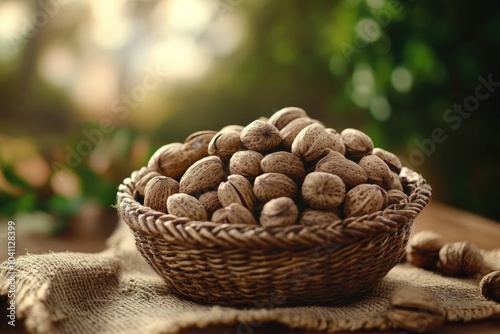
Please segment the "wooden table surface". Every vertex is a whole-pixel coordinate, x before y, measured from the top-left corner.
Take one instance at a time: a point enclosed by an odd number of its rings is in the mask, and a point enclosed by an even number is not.
[[[432,230],[441,234],[447,242],[467,240],[484,249],[500,248],[500,223],[432,201],[419,216],[416,222],[414,231],[427,230]],[[41,253],[49,251],[72,251],[95,252],[104,249],[104,239],[86,239],[75,237],[39,238],[31,238],[27,237],[22,240],[18,240],[18,250],[25,249],[30,253]],[[472,333],[487,334],[500,334],[500,318],[491,320],[466,323],[450,323],[439,329],[437,333],[448,334],[468,334]],[[308,334],[318,333],[319,332],[293,331],[279,324],[267,324],[253,330],[251,334],[285,333]],[[201,330],[189,330],[182,333],[187,334],[196,334],[205,333],[209,334],[222,333],[237,333],[236,326],[219,326]],[[10,326],[6,325],[6,321],[0,321],[0,333],[25,333],[22,327],[22,322],[18,321],[15,330]],[[404,331],[364,331],[359,333],[397,334],[407,333]],[[6,318],[1,311],[2,318]]]

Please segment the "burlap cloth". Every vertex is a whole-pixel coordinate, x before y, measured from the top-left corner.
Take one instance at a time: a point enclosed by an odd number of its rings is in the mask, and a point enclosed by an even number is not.
[[[413,286],[427,290],[439,300],[446,310],[446,321],[468,321],[500,316],[500,304],[486,301],[479,292],[478,283],[483,275],[492,270],[500,270],[500,249],[483,253],[487,266],[481,274],[469,279],[449,278],[405,264],[396,266],[369,296],[350,304],[327,307],[290,307],[246,310],[215,306],[204,306],[181,299],[172,294],[164,283],[149,267],[136,249],[132,236],[126,225],[122,223],[108,242],[108,248],[99,254],[73,253],[53,253],[41,255],[29,255],[18,257],[16,265],[17,269],[16,288],[17,319],[24,319],[28,332],[36,333],[177,333],[183,329],[196,327],[201,328],[215,324],[224,325],[235,324],[236,332],[250,333],[264,323],[275,322],[297,329],[329,331],[391,328],[386,316],[389,295],[397,286]],[[7,268],[4,262],[0,269],[0,292],[4,299],[9,289],[9,284],[6,280]]]

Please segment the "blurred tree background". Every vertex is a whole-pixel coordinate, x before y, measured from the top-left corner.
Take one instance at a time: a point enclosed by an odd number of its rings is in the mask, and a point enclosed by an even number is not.
[[[134,170],[144,165],[154,150],[163,144],[180,141],[193,132],[205,129],[218,129],[227,124],[246,124],[259,116],[267,116],[285,106],[301,106],[312,116],[339,130],[348,127],[360,128],[371,136],[376,145],[396,152],[408,166],[424,174],[434,189],[434,199],[499,220],[500,208],[497,204],[500,162],[497,154],[500,142],[497,132],[500,87],[492,85],[486,100],[472,99],[481,80],[500,81],[500,6],[495,2],[379,0],[304,1],[196,0],[5,0],[0,2],[0,216],[21,221],[33,231],[56,233],[78,223],[96,228],[113,218],[116,186]],[[470,114],[453,112],[454,104],[469,103]],[[442,129],[441,141],[432,140],[435,129]]]

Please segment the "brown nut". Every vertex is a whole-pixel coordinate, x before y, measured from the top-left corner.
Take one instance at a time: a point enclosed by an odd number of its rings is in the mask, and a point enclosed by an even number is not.
[[[212,216],[212,222],[218,223],[243,224],[256,225],[258,224],[255,218],[251,212],[246,208],[241,205],[236,203],[233,203],[228,206],[220,209],[214,212]]]
[[[407,261],[415,266],[422,268],[431,268],[435,266],[438,260],[441,247],[445,244],[441,236],[433,231],[422,231],[413,235],[409,240],[406,251],[407,257]]]
[[[179,191],[179,183],[174,179],[170,177],[160,176],[155,176],[146,184],[145,192],[144,205],[151,208],[151,209],[166,213],[167,213],[167,199],[172,195]]]
[[[204,193],[200,195],[198,199],[205,209],[205,210],[207,214],[207,218],[210,219],[215,211],[221,208],[222,208],[222,206],[219,201],[218,197],[218,193],[216,190],[212,190]]]
[[[247,150],[245,151],[239,151],[233,154],[230,160],[229,165],[229,170],[231,174],[237,174],[241,175],[245,177],[252,178],[256,177],[262,173],[261,164],[261,160],[263,159],[263,155],[261,153],[251,150]]]
[[[386,177],[383,182],[382,187],[386,190],[393,190],[391,189],[402,191],[404,190],[403,187],[401,180],[398,174],[395,173],[391,171],[386,175]]]
[[[332,147],[332,150],[336,151],[342,154],[343,155],[345,155],[346,151],[344,142],[342,140],[341,134],[334,129],[332,128],[327,128],[326,130],[330,138],[331,143]]]
[[[470,276],[479,272],[483,265],[483,259],[481,253],[475,245],[467,241],[448,243],[439,250],[439,259],[437,265],[438,270],[442,273],[449,276]]]
[[[374,147],[373,142],[370,137],[363,132],[357,129],[347,128],[341,132],[342,139],[345,145],[346,149],[346,156],[354,160],[360,160],[363,156],[371,154]]]
[[[240,136],[238,132],[234,131],[229,131],[223,132],[219,131],[211,140],[208,146],[208,154],[218,156],[221,160],[225,162],[229,161],[232,155],[236,152],[244,149],[244,148],[240,140]]]
[[[153,154],[149,160],[147,165],[149,169],[154,170],[163,175],[169,177],[176,179],[180,178],[184,173],[189,166],[190,162],[189,157],[183,149],[183,144],[179,143],[171,143],[161,147]]]
[[[431,332],[437,329],[443,324],[445,316],[445,310],[436,300],[432,295],[422,290],[408,287],[394,289],[390,297],[390,306],[388,312],[388,317],[394,326],[408,331],[422,333]]]
[[[280,130],[288,124],[295,119],[302,117],[307,117],[307,113],[303,109],[296,107],[286,107],[276,112],[269,118],[268,122],[273,125],[279,130]]]
[[[309,125],[300,131],[292,143],[291,150],[292,153],[300,157],[306,164],[315,160],[321,157],[327,148],[332,149],[334,145],[324,127],[314,122],[313,124]]]
[[[285,226],[292,225],[296,223],[299,212],[297,207],[293,200],[287,197],[278,197],[280,198],[273,199],[266,203],[263,208],[260,217],[260,224],[263,226]]]
[[[219,132],[234,132],[241,133],[242,129],[243,131],[244,126],[240,125],[227,125],[220,129]]]
[[[384,161],[375,155],[366,155],[361,158],[358,164],[364,169],[368,177],[367,182],[369,183],[376,184],[384,188],[385,181],[390,178],[391,173],[388,167]]]
[[[304,202],[310,207],[316,209],[332,209],[339,206],[343,202],[346,195],[346,189],[343,181],[336,175],[323,172],[312,172],[305,177],[301,191]]]
[[[315,121],[308,117],[299,117],[290,122],[280,130],[281,135],[283,139],[282,146],[285,150],[290,151],[293,142],[296,137],[300,131],[309,125],[313,124]]]
[[[341,153],[331,150],[330,150],[327,155],[319,160],[316,165],[315,171],[324,172],[334,174],[338,176],[342,179],[345,184],[347,188],[352,188],[367,181],[368,176],[367,175],[363,168],[353,161],[345,158]]]
[[[278,129],[273,125],[269,123],[257,120],[251,123],[245,127],[242,131],[240,135],[240,139],[244,146],[251,150],[262,152],[268,151],[273,149],[277,147],[282,141],[282,137]]]
[[[209,156],[199,160],[189,167],[182,177],[179,184],[179,191],[185,193],[192,194],[190,195],[200,194],[208,190],[214,189],[216,187],[222,182],[225,176],[224,166],[220,158],[215,156]]]
[[[293,198],[297,191],[297,187],[293,180],[283,174],[277,173],[265,173],[255,178],[253,190],[255,195],[258,200],[262,202],[266,202],[271,200],[275,198],[284,197],[288,197]]]
[[[500,271],[495,271],[490,273],[483,277],[479,284],[481,291],[482,295],[488,300],[493,301],[500,303]]]
[[[144,198],[145,193],[145,189],[148,182],[153,178],[157,176],[162,176],[161,174],[155,171],[149,171],[149,172],[142,176],[136,183],[136,185],[134,197],[136,197],[136,193],[137,194]]]
[[[174,215],[178,217],[186,217],[193,220],[198,221],[207,221],[207,215],[206,211],[201,203],[194,197],[190,195],[183,193],[177,193],[168,197],[167,202],[167,207],[168,213]]]
[[[255,205],[256,199],[254,194],[252,185],[244,176],[238,175],[229,175],[226,182],[221,182],[218,188],[218,195],[219,201],[223,207],[229,206],[232,203],[237,203],[242,205],[247,208],[251,211],[253,211]]]
[[[301,215],[299,223],[306,226],[324,225],[328,225],[337,222],[341,221],[341,219],[335,211],[330,210],[305,209]]]
[[[399,174],[402,168],[402,164],[399,158],[394,154],[393,153],[380,148],[374,148],[372,154],[373,154],[381,158],[388,166],[394,173]]]
[[[263,158],[260,164],[263,172],[266,173],[280,173],[285,175],[295,180],[302,180],[305,175],[305,169],[303,163],[299,157],[289,152],[283,151],[279,151],[267,155]]]
[[[343,209],[346,217],[360,216],[381,210],[387,205],[387,195],[384,189],[379,186],[370,184],[361,184],[348,191],[345,198]]]
[[[217,132],[217,131],[206,130],[202,131],[199,131],[192,134],[187,137],[183,145],[183,149],[186,153],[191,164],[209,155],[208,150],[208,146],[210,142]]]
[[[408,196],[402,191],[394,189],[390,189],[392,190],[387,191],[388,201],[388,205],[390,205],[406,203],[408,202]]]

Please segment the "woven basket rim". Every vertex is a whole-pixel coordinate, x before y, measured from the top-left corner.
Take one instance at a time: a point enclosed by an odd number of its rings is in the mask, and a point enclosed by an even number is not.
[[[422,176],[409,168],[403,167],[400,175],[407,191],[408,201],[404,203],[394,204],[380,211],[357,217],[350,217],[327,225],[305,226],[301,225],[283,226],[270,226],[266,227],[242,224],[222,224],[210,222],[193,221],[184,217],[178,217],[151,209],[143,205],[134,198],[135,183],[144,171],[144,168],[133,172],[130,177],[125,179],[118,189],[117,196],[117,207],[121,215],[131,230],[137,233],[151,236],[169,243],[173,243],[192,248],[216,247],[233,248],[286,249],[308,247],[337,243],[346,244],[381,234],[388,234],[397,230],[401,224],[410,224],[430,201],[432,190],[430,186]]]

